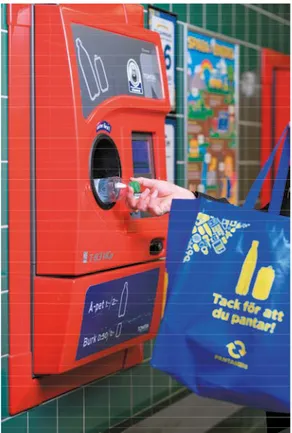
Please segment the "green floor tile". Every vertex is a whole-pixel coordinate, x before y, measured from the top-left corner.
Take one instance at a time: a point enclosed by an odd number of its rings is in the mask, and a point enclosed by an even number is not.
[[[58,415],[59,433],[83,433],[83,389],[80,389],[64,396],[58,400]]]
[[[3,96],[7,96],[8,94],[8,33],[2,32],[1,33],[1,95]]]
[[[270,38],[269,34],[270,18],[264,15],[261,15],[261,24],[260,45],[264,48],[270,48]]]
[[[178,15],[177,18],[179,21],[185,22],[187,21],[187,17],[186,4],[181,3],[175,3],[177,4],[172,4],[172,8],[173,12],[177,14]]]
[[[57,405],[56,400],[37,407],[33,409],[29,412],[29,433],[56,433],[57,427]]]
[[[285,54],[289,55],[290,53],[290,26],[285,25],[283,26],[284,34],[284,44],[282,50]]]
[[[251,9],[248,9],[248,42],[253,44],[257,44],[257,38],[259,29],[258,26],[258,12],[255,11]]]
[[[3,291],[8,290],[8,276],[4,275],[1,275],[1,290]],[[1,271],[2,273],[2,270]]]
[[[152,355],[153,345],[153,341],[151,340],[144,343],[144,359],[146,360],[150,359]]]
[[[8,159],[8,99],[4,98],[1,98],[1,161],[7,161]]]
[[[2,162],[1,165],[1,226],[6,225],[8,225],[8,164]]]
[[[184,107],[185,103],[184,99],[185,94],[184,93],[184,82],[185,76],[184,72],[177,71],[179,72],[177,72],[176,83],[177,83],[176,90],[176,110],[178,114],[184,114]]]
[[[154,7],[167,11],[168,11],[170,10],[169,5],[170,4],[153,4]]]
[[[184,140],[184,118],[179,118],[177,119],[176,138],[176,144],[177,142],[176,149],[176,160],[182,161],[183,160],[184,160],[185,153]]]
[[[1,433],[27,433],[27,414],[23,414],[9,419],[1,424]]]
[[[146,14],[144,11],[144,28],[148,29],[149,27],[149,13],[147,9]]]
[[[175,148],[176,156],[175,154],[176,160],[177,161],[181,161],[185,159],[184,137],[184,122],[185,122],[184,118],[178,118],[177,120],[176,137],[176,144]],[[176,164],[175,173],[175,177],[177,185],[181,186],[185,186],[185,166],[182,164]]]
[[[218,24],[219,20],[218,9],[219,9],[219,5],[217,4],[208,4],[207,2],[206,7],[206,28],[211,31],[218,32],[219,28]]]
[[[190,12],[190,24],[200,27],[204,26],[203,25],[203,8],[202,4],[195,4],[191,3],[189,4]]]
[[[2,228],[1,231],[1,291],[5,291],[8,290],[8,229],[6,228]]]
[[[241,74],[249,70],[249,64],[248,51],[247,47],[243,46],[240,46],[240,57],[239,61],[240,73]]]
[[[281,11],[279,11],[279,16],[280,16],[290,22],[290,4],[282,4],[281,7]]]
[[[184,68],[184,27],[183,25],[178,23],[176,29],[176,66],[182,68]]]
[[[225,35],[229,36],[233,36],[232,16],[233,16],[232,8],[232,4],[222,4],[221,7],[222,25],[221,23],[222,33]]]
[[[2,293],[1,296],[1,355],[5,355],[8,354],[9,350],[8,345],[8,293]]]
[[[185,388],[184,386],[175,380],[173,379],[171,379],[171,393],[178,392],[176,391],[181,390]]]
[[[158,402],[163,399],[169,396],[170,396],[170,379],[168,375],[157,370],[153,369],[153,403]]]
[[[129,370],[115,375],[110,378],[110,426],[121,423],[131,416],[132,411],[131,402],[131,374]]]
[[[1,4],[1,29],[7,29],[7,23],[6,14],[7,6],[3,4]]]
[[[259,73],[260,59],[261,53],[251,48],[247,48],[246,53],[248,57],[248,69],[251,71],[255,71]]]
[[[5,357],[1,359],[1,415],[2,419],[9,417],[8,406],[8,357]]]
[[[245,40],[245,29],[246,13],[246,9],[244,5],[240,4],[236,4],[235,7],[235,32],[234,37],[240,40]]]
[[[132,369],[132,383],[133,391],[132,389],[133,401],[133,410],[134,414],[144,410],[151,405],[151,397],[152,393],[151,386],[151,367],[147,363],[143,365],[139,366]]]
[[[85,388],[85,433],[96,433],[102,431],[104,431],[110,427],[109,422],[109,384],[110,378],[106,378],[95,383]]]

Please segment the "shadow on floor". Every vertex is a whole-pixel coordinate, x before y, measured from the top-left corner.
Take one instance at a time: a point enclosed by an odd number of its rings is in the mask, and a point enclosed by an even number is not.
[[[203,399],[193,394],[166,408],[126,430],[125,433],[223,433],[266,433],[265,418],[265,413],[262,411],[244,408],[238,406],[212,400]]]

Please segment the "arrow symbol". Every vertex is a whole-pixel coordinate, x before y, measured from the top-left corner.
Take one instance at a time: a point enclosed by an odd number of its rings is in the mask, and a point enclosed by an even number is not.
[[[228,352],[231,357],[235,359],[239,359],[247,354],[247,352],[244,343],[239,340],[237,340],[233,342],[226,345]]]

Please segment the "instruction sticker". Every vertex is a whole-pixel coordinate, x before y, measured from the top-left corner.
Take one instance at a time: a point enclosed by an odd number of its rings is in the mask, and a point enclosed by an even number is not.
[[[82,323],[76,358],[78,360],[106,349],[122,343],[138,336],[149,333],[151,324],[157,289],[159,274],[159,269],[154,269],[149,271],[137,274],[89,287],[86,294]]]
[[[137,63],[134,59],[130,59],[127,64],[127,74],[128,78],[129,92],[142,95],[143,94],[143,90],[141,77],[141,73],[139,67]]]

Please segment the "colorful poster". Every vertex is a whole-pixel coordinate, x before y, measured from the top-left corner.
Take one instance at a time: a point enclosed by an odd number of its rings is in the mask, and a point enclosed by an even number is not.
[[[168,83],[171,107],[171,111],[174,112],[176,108],[175,82],[176,61],[175,52],[175,39],[176,19],[177,21],[176,15],[151,7],[149,7],[149,29],[156,32],[160,34],[162,46],[164,53]]]
[[[187,80],[188,122],[188,184],[190,189],[205,193],[216,198],[225,197],[233,204],[237,204],[237,170],[236,109],[237,81],[236,76],[238,56],[237,51],[237,46],[215,38],[189,31],[188,36],[188,73]]]
[[[168,181],[174,183],[175,181],[175,135],[176,121],[173,119],[168,118],[166,119],[165,128],[165,132],[166,154],[166,159],[167,179]]]

